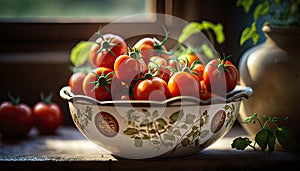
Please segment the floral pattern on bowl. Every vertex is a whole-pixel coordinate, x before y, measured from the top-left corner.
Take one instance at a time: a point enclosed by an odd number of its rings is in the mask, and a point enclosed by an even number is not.
[[[238,86],[234,91],[227,95],[227,99],[215,98],[205,101],[192,97],[183,96],[171,98],[164,101],[100,101],[84,96],[72,94],[68,86],[61,88],[60,96],[68,102],[71,115],[74,122],[79,131],[88,139],[102,148],[110,152],[117,157],[136,159],[168,157],[179,157],[193,155],[199,152],[209,146],[222,137],[230,130],[236,119],[241,101],[250,97],[252,93],[252,88]]]

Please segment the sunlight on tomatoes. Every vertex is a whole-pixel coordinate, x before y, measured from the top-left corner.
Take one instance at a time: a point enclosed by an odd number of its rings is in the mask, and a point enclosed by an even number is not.
[[[199,97],[200,88],[200,83],[197,77],[193,74],[188,72],[180,71],[178,72],[177,72],[173,75],[171,77],[168,83],[168,87],[171,95],[172,97],[179,96],[190,96]]]

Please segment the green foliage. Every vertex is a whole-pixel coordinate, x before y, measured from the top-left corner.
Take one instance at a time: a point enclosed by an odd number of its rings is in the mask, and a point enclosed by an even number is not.
[[[207,31],[209,38],[210,42],[213,43],[214,41],[213,37],[211,37],[209,32],[208,31],[212,30],[216,37],[217,42],[220,44],[224,42],[225,42],[225,35],[223,31],[223,25],[219,23],[217,24],[207,21],[202,21],[202,23],[194,22],[189,23],[188,25],[184,27],[181,34],[178,39],[179,43],[182,43],[192,35],[203,31]]]
[[[258,5],[255,9],[253,15],[253,17],[255,21],[259,19],[261,17],[265,15],[269,12],[270,8],[270,2],[266,1],[264,1]]]
[[[89,57],[90,49],[93,44],[94,43],[86,41],[82,41],[78,43],[72,48],[70,56],[70,60],[72,64],[76,67],[81,65],[85,63],[85,62],[88,58]]]
[[[276,129],[275,133],[278,141],[282,146],[284,149],[288,149],[290,144],[291,144],[291,134],[289,129],[285,127],[280,127]]]
[[[225,42],[225,37],[223,25],[220,23],[215,24],[211,22],[207,21],[204,21],[200,22],[192,22],[188,24],[183,28],[181,33],[178,38],[178,45],[172,50],[174,51],[175,49],[175,56],[178,56],[190,53],[194,53],[203,54],[203,58],[204,57],[211,59],[215,58],[215,56],[213,51],[213,47],[215,45],[215,41],[219,44],[221,44]],[[208,35],[209,42],[201,44],[201,46],[196,48],[187,47],[187,48],[183,46],[183,43],[189,38],[193,35],[200,33],[201,32],[205,32],[207,37]]]
[[[251,145],[252,141],[251,142],[248,138],[244,138],[241,137],[234,139],[232,145],[231,143],[232,148],[236,148],[238,150],[243,150],[250,145]]]
[[[251,7],[254,2],[254,0],[238,0],[236,4],[236,6],[242,6],[246,14],[247,13],[250,11]]]
[[[262,129],[256,133],[255,138],[255,142],[253,146],[251,145],[252,141],[251,141],[247,138],[241,138],[241,137],[234,139],[232,145],[231,143],[231,147],[236,149],[239,150],[243,150],[249,146],[256,150],[255,144],[256,146],[256,144],[260,147],[261,151],[266,151],[267,149],[269,153],[273,152],[275,148],[276,140],[277,139],[281,146],[287,151],[291,141],[291,137],[290,132],[288,128],[278,126],[277,123],[280,120],[286,120],[289,118],[284,118],[270,117],[264,116],[265,120],[263,124],[256,113],[253,114],[253,115],[246,118],[244,122],[242,122],[242,124],[246,124],[248,123],[255,124],[257,120]],[[275,125],[276,128],[273,130],[267,125],[271,124]]]
[[[257,26],[257,22],[261,17],[268,16],[268,22],[275,25],[288,26],[300,26],[300,20],[299,8],[300,0],[290,0],[286,1],[278,0],[256,0],[258,1],[252,0],[237,0],[236,5],[238,7],[243,7],[245,13],[249,13],[251,10],[251,8],[254,8],[252,17],[253,19],[251,26],[252,27],[246,27],[242,32],[242,34],[240,39],[240,43],[241,47],[246,41],[251,40],[252,40],[254,46],[256,44],[260,38],[257,31],[258,31]],[[281,8],[276,9],[273,7],[277,7],[276,6]],[[271,10],[271,5],[274,10]]]
[[[252,27],[247,27],[243,30],[240,40],[240,45],[243,45],[247,40],[252,39],[254,45],[257,44],[257,43],[260,38],[259,34],[257,33],[256,22],[253,22],[251,26]]]
[[[271,130],[267,128],[264,128],[258,132],[255,137],[255,140],[259,146],[260,146],[262,151],[265,151],[267,148],[268,146],[268,150],[271,154],[272,151],[274,151],[275,142],[276,138],[274,134]]]

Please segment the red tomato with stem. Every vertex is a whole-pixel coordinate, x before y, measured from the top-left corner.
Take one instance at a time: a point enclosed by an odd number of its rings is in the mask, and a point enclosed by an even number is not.
[[[88,96],[100,101],[106,100],[110,100],[112,99],[111,92],[111,80],[113,79],[114,75],[114,71],[111,69],[104,67],[100,67],[94,69],[88,73],[83,81],[83,90],[86,96]]]
[[[122,55],[117,58],[114,65],[114,70],[116,75],[118,79],[126,83],[126,84],[130,84],[135,78],[145,70],[146,70],[146,65],[142,59],[141,58],[138,52],[134,51],[136,52],[130,52],[129,55]]]
[[[150,58],[150,63],[149,61],[148,67],[151,71],[152,69],[152,74],[156,75],[158,77],[162,78],[167,83],[169,80],[171,72],[167,67],[168,65],[167,60],[161,57],[158,56],[154,56]]]
[[[182,69],[186,67],[186,63],[185,65],[184,61],[181,60],[176,57],[172,56],[168,58],[167,61],[168,64],[167,67],[170,71],[170,75],[171,75],[177,72],[182,70]]]
[[[42,93],[41,96],[41,101],[36,103],[33,107],[33,114],[35,122],[35,126],[39,131],[42,134],[54,134],[57,130],[62,124],[63,120],[63,114],[61,109],[59,105],[51,101],[52,96],[53,94],[48,95],[50,96],[44,97]]]
[[[231,62],[227,60],[228,57],[223,56],[225,57],[223,57],[219,59],[214,59],[208,62],[205,67],[203,74],[203,79],[208,90],[214,93],[218,94],[224,97],[226,93],[232,91],[236,86],[238,82],[239,78],[239,73],[237,69]]]
[[[153,78],[152,73],[146,73],[144,77],[145,79],[137,82],[134,87],[134,99],[137,100],[147,100],[162,101],[168,98],[169,98],[170,93],[166,82],[162,79],[158,77],[154,77]]]
[[[127,45],[123,38],[118,35],[112,34],[106,34],[102,35],[99,33],[97,33],[101,36],[96,40],[94,45],[92,45],[89,58],[91,64],[95,67],[106,67],[112,69],[113,69],[115,60],[119,56],[127,53]]]
[[[31,107],[24,103],[20,103],[20,99],[18,98],[14,98],[10,95],[9,94],[11,101],[7,101],[3,102],[0,106],[0,134],[1,134],[3,138],[14,138],[23,137],[27,135],[30,131],[34,125],[34,120]]]
[[[167,61],[166,59],[159,56],[153,56],[149,58],[149,60],[148,67],[150,68],[154,68],[158,66],[159,67],[163,66],[167,66]]]
[[[183,61],[184,63],[188,63],[188,67],[191,67],[194,62],[196,61],[200,61],[200,59],[198,55],[194,53],[186,53],[188,54],[181,55],[178,59]]]
[[[208,91],[204,82],[204,80],[201,80],[200,83],[201,88],[200,95],[200,99],[205,101],[214,97],[218,97],[219,96],[213,93]]]
[[[165,37],[163,41],[160,41],[155,38],[145,37],[139,40],[133,47],[134,48],[141,51],[141,55],[143,56],[143,59],[147,65],[150,61],[150,57],[155,56],[160,56],[166,58],[170,55],[169,54],[165,46],[163,45],[167,42],[168,38],[168,33],[164,27],[163,28],[165,32]]]
[[[198,97],[199,99],[200,87],[200,83],[197,77],[188,70],[187,69],[183,69],[185,70],[177,72],[175,74],[171,76],[169,82],[168,81],[168,86],[171,96],[171,97],[180,96],[189,96]]]
[[[71,92],[75,94],[76,95],[85,95],[83,89],[83,81],[86,75],[86,73],[80,72],[75,72],[69,77],[68,84],[70,86],[71,90]]]
[[[195,63],[197,64],[192,64],[191,69],[190,67],[191,72],[197,76],[200,81],[204,79],[203,78],[204,68],[205,68],[203,64],[199,63]]]

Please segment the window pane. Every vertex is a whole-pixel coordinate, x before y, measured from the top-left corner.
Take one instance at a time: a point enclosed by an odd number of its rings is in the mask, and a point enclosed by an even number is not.
[[[0,18],[5,20],[10,19],[33,19],[66,18],[79,19],[81,18],[108,19],[108,18],[113,19],[140,13],[146,13],[153,12],[152,5],[155,0],[0,0]]]

